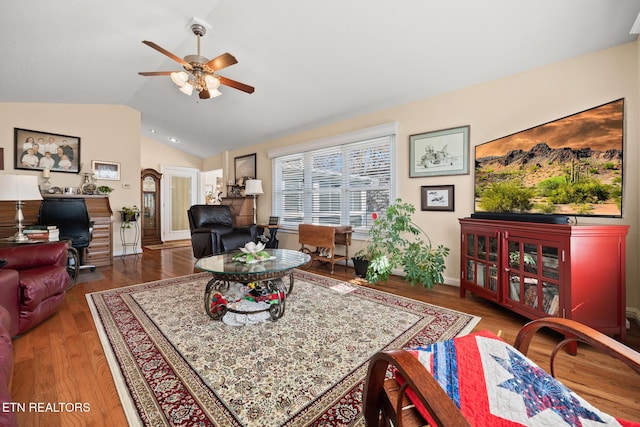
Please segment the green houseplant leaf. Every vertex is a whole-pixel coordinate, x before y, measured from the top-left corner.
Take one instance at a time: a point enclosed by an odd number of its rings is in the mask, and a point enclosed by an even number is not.
[[[429,289],[436,284],[444,282],[445,261],[450,249],[442,245],[433,245],[429,237],[411,218],[416,208],[409,203],[405,203],[398,199],[378,217],[374,215],[374,223],[369,232],[370,237],[363,248],[354,255],[355,258],[368,259],[369,263],[365,279],[371,283],[385,282],[389,277],[393,270],[401,266],[405,274],[405,279],[413,285],[420,284]]]

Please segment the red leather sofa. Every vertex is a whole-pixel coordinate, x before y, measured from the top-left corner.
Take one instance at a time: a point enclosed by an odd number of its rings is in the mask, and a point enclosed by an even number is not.
[[[55,313],[63,301],[65,292],[69,285],[70,279],[66,269],[68,246],[63,241],[38,244],[27,244],[5,247],[0,247],[0,259],[6,259],[7,263],[2,270],[16,270],[19,278],[19,288],[15,298],[18,310],[17,331],[14,324],[11,336],[23,333],[37,325]],[[14,317],[15,305],[11,307],[5,306]]]
[[[10,410],[10,407],[5,409],[4,404],[12,401],[11,397],[10,386],[13,364],[13,350],[11,337],[17,334],[19,317],[18,304],[17,296],[19,292],[19,276],[17,270],[0,270],[0,404],[3,410],[0,411],[0,426],[17,426],[16,414]]]
[[[18,426],[16,415],[6,403],[12,402],[10,388],[13,364],[13,351],[11,338],[28,331],[54,314],[62,303],[70,281],[66,268],[68,248],[64,241],[39,244],[27,244],[0,248],[0,259],[5,259],[6,263],[0,271],[0,426]]]

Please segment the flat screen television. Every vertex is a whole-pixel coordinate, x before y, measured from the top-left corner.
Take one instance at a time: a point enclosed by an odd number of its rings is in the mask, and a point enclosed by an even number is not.
[[[475,212],[474,216],[488,218],[493,214],[497,217],[503,215],[517,220],[518,215],[529,218],[548,216],[561,216],[622,217],[623,175],[624,98],[608,103],[476,146],[474,184]]]

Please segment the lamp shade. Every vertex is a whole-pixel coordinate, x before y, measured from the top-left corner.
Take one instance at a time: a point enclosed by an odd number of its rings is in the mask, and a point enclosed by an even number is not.
[[[189,80],[189,77],[187,73],[183,71],[179,71],[181,72],[174,72],[170,74],[171,79],[177,86],[182,87],[186,84],[185,83]]]
[[[245,182],[245,195],[257,195],[262,194],[264,193],[262,187],[262,181],[260,180],[254,179],[250,179]]]
[[[217,78],[211,75],[206,75],[205,78],[206,85],[209,91],[217,90],[220,85],[220,80]]]
[[[38,200],[42,200],[38,185],[38,177],[34,175],[0,175],[0,200],[5,201],[15,201]]]

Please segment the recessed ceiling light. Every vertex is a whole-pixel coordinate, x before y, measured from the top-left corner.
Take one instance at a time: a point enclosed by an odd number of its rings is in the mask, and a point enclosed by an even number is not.
[[[151,133],[155,134],[156,133],[158,132],[154,129],[149,129]]]
[[[177,143],[180,141],[176,138],[174,137],[170,137],[168,138],[170,142]]]

